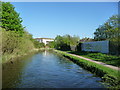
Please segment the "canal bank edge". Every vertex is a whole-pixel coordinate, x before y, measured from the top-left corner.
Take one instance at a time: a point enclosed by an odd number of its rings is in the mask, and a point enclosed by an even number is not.
[[[21,57],[23,57],[32,53],[39,52],[37,51],[49,50],[53,50],[53,48],[42,48],[38,49],[36,48],[31,50],[27,53],[24,53],[20,55],[12,55],[12,54],[8,56],[10,57],[5,56],[7,57],[6,60],[2,60],[2,59],[1,57],[1,62],[0,63],[3,64],[8,62],[13,61],[13,59]]]
[[[98,64],[94,62],[89,61],[84,59],[82,59],[76,56],[74,56],[66,52],[57,50],[54,50],[56,53],[61,54],[65,57],[70,59],[72,61],[79,65],[83,68],[89,71],[98,76],[102,78],[102,81],[110,85],[110,88],[114,88],[119,89],[120,87],[119,82],[120,84],[120,76],[119,78],[120,74],[120,71],[112,69],[108,67],[104,66],[100,64]]]
[[[20,55],[12,55],[12,53],[9,57],[5,56],[7,57],[6,60],[2,60],[2,59],[1,57],[1,62],[0,63],[2,64],[13,61],[15,58],[23,57],[32,53],[38,52],[38,51],[51,50],[55,50],[52,48],[40,48],[38,49],[36,48],[31,50],[27,53],[24,53]]]
[[[10,55],[9,58],[5,59],[7,60],[2,60],[2,64],[9,62],[14,62],[12,61],[16,58],[23,57],[30,54],[31,53],[38,52],[40,50],[38,49],[33,49],[31,50],[29,51],[31,52],[20,54],[22,55]]]

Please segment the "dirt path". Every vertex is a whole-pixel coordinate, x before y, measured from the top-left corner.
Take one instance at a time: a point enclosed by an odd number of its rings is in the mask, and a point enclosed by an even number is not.
[[[119,68],[115,66],[109,65],[102,62],[91,60],[93,59],[89,59],[78,55],[68,53],[70,54],[70,55],[78,57],[82,59],[84,59],[95,63],[100,64],[106,67],[108,67],[115,70],[119,70],[120,72],[120,68]]]

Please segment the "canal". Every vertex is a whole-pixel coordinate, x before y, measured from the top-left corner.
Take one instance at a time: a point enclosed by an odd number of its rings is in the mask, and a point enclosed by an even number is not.
[[[29,55],[19,59],[14,60],[13,63],[7,62],[9,63],[3,64],[2,78],[3,76],[2,84],[3,88],[105,88],[105,85],[104,85],[100,82],[101,78],[97,77],[89,72],[85,70],[68,59],[65,58],[50,51],[45,51],[37,53],[36,53],[32,55]]]

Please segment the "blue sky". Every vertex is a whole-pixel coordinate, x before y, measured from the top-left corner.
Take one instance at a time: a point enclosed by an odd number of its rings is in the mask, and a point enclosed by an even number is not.
[[[55,38],[57,34],[58,35],[66,35],[64,34],[77,35],[81,37],[79,38],[88,37],[93,38],[94,36],[93,34],[97,28],[101,25],[108,19],[113,15],[118,13],[118,9],[117,2],[12,2],[11,5],[12,3],[15,7],[15,9],[19,14],[20,12],[20,16],[23,20],[23,25],[26,26],[28,32],[32,34],[34,38],[38,37]]]

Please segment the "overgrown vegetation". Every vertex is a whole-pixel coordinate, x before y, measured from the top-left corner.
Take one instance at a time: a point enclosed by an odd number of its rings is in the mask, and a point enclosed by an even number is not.
[[[3,46],[0,48],[2,51],[2,62],[6,62],[6,61],[18,56],[26,54],[31,52],[37,49],[34,49],[40,47],[41,47],[41,43],[39,46],[36,42],[32,37],[32,35],[28,33],[22,25],[21,22],[22,24],[22,18],[20,18],[19,14],[15,11],[15,7],[11,4],[8,2],[0,2],[2,5],[2,13],[0,13],[1,18],[1,22],[2,22],[0,26],[2,27],[0,27],[0,31],[1,35],[0,38],[2,38],[2,40],[0,40],[0,46]]]
[[[0,32],[2,32],[2,59],[3,61],[1,62],[5,62],[5,61],[20,55],[23,55],[30,52],[31,52],[34,48],[35,50],[34,45],[30,39],[28,37],[30,36],[28,36],[24,33],[25,34],[21,37],[19,37],[19,34],[13,31],[9,31],[1,30]]]
[[[45,48],[45,44],[43,43],[41,43],[35,39],[32,40],[32,41],[34,44],[35,48]]]
[[[65,52],[56,50],[54,51],[63,55],[63,56],[68,58],[72,60],[74,62],[81,66],[83,68],[101,77],[103,81],[110,85],[111,86],[107,88],[112,88],[116,89],[120,88],[120,84],[119,86],[120,81],[120,77],[118,76],[120,76],[120,72],[116,70],[111,69],[102,65],[97,64],[83,59],[81,59],[75,56],[73,56]]]

